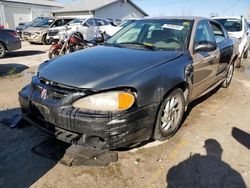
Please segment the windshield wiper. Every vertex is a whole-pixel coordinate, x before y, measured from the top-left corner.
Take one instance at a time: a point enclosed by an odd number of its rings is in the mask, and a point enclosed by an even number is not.
[[[119,43],[116,45],[133,45],[142,46],[143,47],[154,51],[158,49],[157,47],[152,45],[148,45],[144,43],[132,42],[122,42],[124,43]]]

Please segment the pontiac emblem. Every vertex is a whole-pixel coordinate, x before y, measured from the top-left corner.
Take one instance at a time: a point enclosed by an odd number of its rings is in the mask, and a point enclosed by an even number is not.
[[[41,91],[41,99],[46,99],[47,95],[47,89],[44,89],[44,87]]]

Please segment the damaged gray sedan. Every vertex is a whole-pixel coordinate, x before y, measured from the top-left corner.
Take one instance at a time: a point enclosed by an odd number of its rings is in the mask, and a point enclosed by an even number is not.
[[[115,34],[105,45],[79,51],[41,64],[31,82],[18,93],[24,119],[30,122],[45,131],[54,135],[58,139],[71,143],[98,149],[113,149],[150,139],[165,140],[172,136],[179,128],[186,108],[190,102],[220,85],[226,87],[230,84],[234,69],[234,63],[237,58],[237,52],[234,48],[234,43],[228,36],[224,28],[215,21],[204,18],[192,17],[171,17],[167,18],[153,18],[135,21]]]

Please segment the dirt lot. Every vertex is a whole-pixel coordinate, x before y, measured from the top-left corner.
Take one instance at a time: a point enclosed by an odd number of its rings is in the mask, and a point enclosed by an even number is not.
[[[106,167],[92,167],[86,166],[68,167],[50,159],[34,154],[31,150],[34,146],[46,139],[46,135],[32,126],[26,126],[21,129],[16,128],[12,129],[0,123],[0,187],[106,187],[167,187],[207,187],[208,183],[212,187],[250,187],[250,125],[250,59],[244,61],[244,67],[236,70],[231,86],[227,89],[220,88],[193,102],[188,109],[186,118],[183,125],[174,137],[165,142],[150,142],[134,149],[118,152],[119,156],[118,162],[112,163]],[[10,54],[5,58],[0,60],[0,109],[0,120],[20,113],[17,96],[18,91],[29,82],[36,69],[38,64],[47,59],[48,46],[23,44],[22,50]],[[11,76],[3,78],[8,72]]]

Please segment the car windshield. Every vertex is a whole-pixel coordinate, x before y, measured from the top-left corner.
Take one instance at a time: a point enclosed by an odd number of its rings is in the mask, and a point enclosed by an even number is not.
[[[86,20],[84,19],[77,19],[73,20],[68,23],[69,25],[72,24],[79,24],[77,23],[81,24]]]
[[[227,31],[232,32],[237,32],[242,30],[242,23],[241,19],[233,18],[230,18],[226,19],[214,19],[223,25]]]
[[[118,32],[106,42],[106,45],[111,45],[120,47],[135,48],[142,48],[150,50],[157,50],[178,51],[182,51],[187,49],[189,37],[191,32],[193,22],[189,20],[172,19],[166,20],[139,20],[135,21],[122,29]]]
[[[44,19],[39,22],[33,23],[32,26],[35,27],[49,27],[54,21],[54,19]]]

